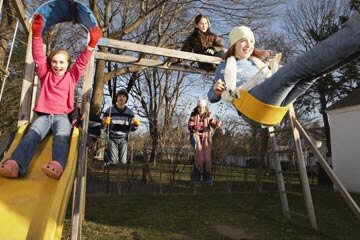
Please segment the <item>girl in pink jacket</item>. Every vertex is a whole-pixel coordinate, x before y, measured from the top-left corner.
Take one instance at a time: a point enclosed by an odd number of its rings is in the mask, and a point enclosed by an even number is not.
[[[44,165],[41,169],[46,175],[52,178],[59,179],[66,164],[69,148],[69,141],[71,130],[71,124],[68,118],[68,114],[74,109],[74,89],[79,79],[83,73],[95,47],[102,34],[101,30],[96,26],[90,29],[90,42],[77,59],[74,65],[70,68],[71,60],[70,55],[63,49],[53,50],[47,59],[44,51],[41,33],[44,24],[44,20],[42,14],[36,14],[33,19],[32,28],[32,52],[34,60],[36,64],[36,72],[40,80],[40,93],[34,111],[38,114],[38,118],[33,122],[22,140],[12,154],[9,160],[0,165],[0,175],[7,177],[14,178],[25,175],[29,164],[35,152],[37,146],[51,129],[53,135],[52,156],[52,161]]]
[[[221,127],[221,121],[211,118],[210,113],[206,105],[206,100],[202,99],[199,99],[196,106],[190,116],[188,123],[188,128],[190,132],[190,144],[194,147],[195,151],[195,158],[194,167],[191,180],[195,184],[199,184],[201,180],[201,176],[204,183],[210,184],[212,183],[211,176],[211,128],[215,129]]]

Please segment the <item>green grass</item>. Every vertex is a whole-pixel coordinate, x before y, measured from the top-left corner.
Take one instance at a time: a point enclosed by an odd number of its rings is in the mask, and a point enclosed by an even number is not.
[[[155,240],[159,239],[184,240],[202,240],[237,239],[227,237],[216,230],[216,226],[223,225],[230,226],[236,229],[240,229],[251,235],[251,239],[298,240],[320,240],[324,239],[335,240],[360,240],[360,222],[355,216],[338,193],[334,193],[329,189],[313,191],[313,199],[319,227],[319,232],[312,230],[307,219],[295,217],[290,221],[283,221],[279,197],[277,193],[261,193],[258,198],[256,211],[252,211],[252,195],[248,193],[234,193],[230,194],[222,193],[166,195],[139,195],[117,196],[87,196],[85,222],[83,226],[82,239],[100,240],[125,239],[134,239]],[[289,197],[289,203],[291,210],[305,213],[303,197]],[[63,239],[70,239],[70,215],[68,214],[65,223]],[[355,200],[360,204],[360,195],[354,195]]]

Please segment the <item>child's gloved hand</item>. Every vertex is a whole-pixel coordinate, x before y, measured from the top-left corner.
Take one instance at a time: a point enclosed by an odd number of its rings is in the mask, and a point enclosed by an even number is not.
[[[135,126],[139,126],[141,123],[141,121],[137,118],[134,117],[132,120],[132,121]]]
[[[222,124],[222,121],[221,120],[217,120],[215,124],[215,128],[220,128]]]
[[[231,102],[233,101],[233,97],[234,97],[233,93],[230,89],[226,89],[221,93],[221,97],[224,101],[232,103]]]
[[[111,117],[105,117],[103,121],[103,124],[106,125],[110,125],[111,123]]]
[[[215,54],[215,50],[211,48],[208,48],[206,51],[207,54],[214,55]]]
[[[32,31],[33,37],[41,37],[41,32],[44,24],[44,20],[42,15],[40,14],[35,14],[33,18],[32,27]]]
[[[90,40],[88,44],[89,47],[94,48],[96,47],[97,43],[101,37],[102,35],[102,30],[97,26],[92,27],[89,31],[90,36]]]

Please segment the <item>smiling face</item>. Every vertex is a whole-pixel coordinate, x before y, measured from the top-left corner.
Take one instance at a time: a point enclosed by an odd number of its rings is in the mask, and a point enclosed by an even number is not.
[[[243,38],[236,42],[235,47],[235,57],[238,59],[246,59],[250,57],[254,50],[254,48],[255,40],[251,38]]]
[[[54,74],[57,76],[62,76],[65,74],[69,67],[71,63],[71,57],[66,50],[62,49],[56,49],[51,52],[48,57],[48,62],[49,66]]]
[[[199,29],[202,32],[206,32],[208,30],[209,26],[207,18],[203,17],[202,17],[198,23],[197,23],[195,27]]]
[[[66,72],[70,64],[69,59],[67,55],[62,53],[55,53],[51,58],[50,63],[51,69],[55,74],[57,76],[63,76]]]

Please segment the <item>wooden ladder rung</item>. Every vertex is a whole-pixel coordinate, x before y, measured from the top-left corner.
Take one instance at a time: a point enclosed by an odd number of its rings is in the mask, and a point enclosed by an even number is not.
[[[304,194],[299,192],[285,191],[282,192],[285,193],[298,196],[304,196]]]
[[[284,170],[286,171],[283,170],[282,171],[278,171],[278,173],[283,173],[288,174],[299,175],[299,172],[297,171],[288,171]]]
[[[293,211],[289,211],[287,212],[291,214],[289,215],[293,215],[305,218],[307,218],[307,215]]]
[[[277,153],[291,153],[295,151],[292,149],[285,149],[283,150],[275,150],[272,152]]]

